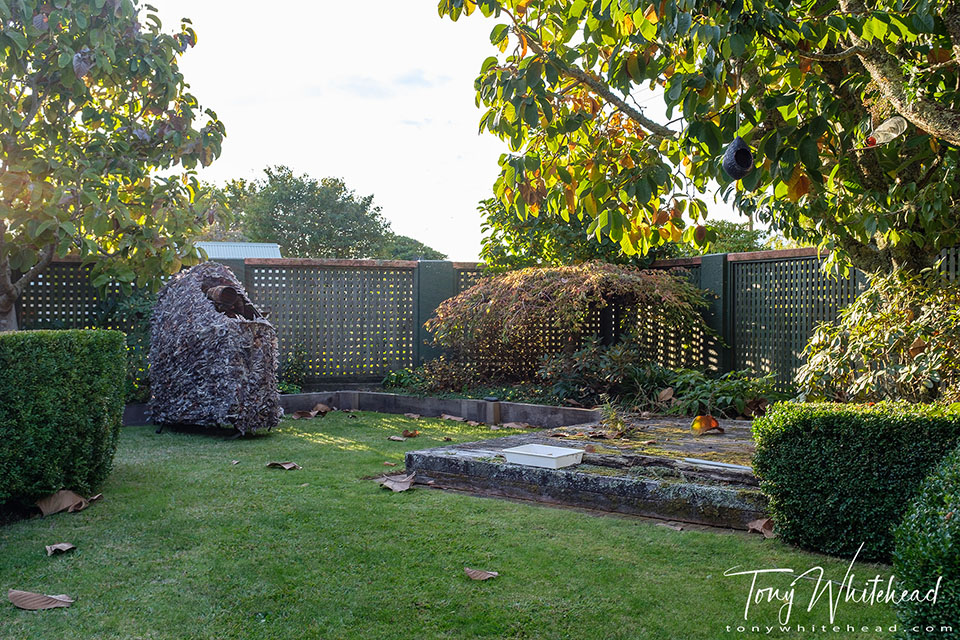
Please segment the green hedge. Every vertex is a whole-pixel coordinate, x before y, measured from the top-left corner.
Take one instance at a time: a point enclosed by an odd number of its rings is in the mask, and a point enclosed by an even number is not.
[[[873,406],[859,405],[780,403],[754,422],[753,431],[757,446],[754,468],[765,494],[770,498],[770,512],[782,540],[811,550],[851,557],[863,543],[862,560],[888,560],[893,549],[893,529],[900,523],[921,482],[960,440],[960,413],[939,406],[902,403],[879,403]]]
[[[937,586],[938,579],[942,578],[935,603],[900,602],[896,607],[904,638],[956,638],[960,631],[960,449],[957,449],[944,460],[931,476],[924,481],[921,491],[896,533],[896,547],[894,553],[895,574],[900,581],[899,589],[918,590],[924,595]],[[952,632],[942,631],[943,627],[952,627]]]
[[[114,331],[71,331],[32,331],[0,333],[0,504],[25,504],[65,487],[87,495],[106,479],[111,469],[122,419],[125,375],[125,353],[124,334]]]

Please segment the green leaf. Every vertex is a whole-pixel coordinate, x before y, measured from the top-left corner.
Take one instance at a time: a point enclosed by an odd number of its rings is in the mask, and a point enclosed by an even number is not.
[[[798,148],[799,155],[801,160],[808,169],[818,170],[821,164],[817,140],[810,135],[802,140]]]

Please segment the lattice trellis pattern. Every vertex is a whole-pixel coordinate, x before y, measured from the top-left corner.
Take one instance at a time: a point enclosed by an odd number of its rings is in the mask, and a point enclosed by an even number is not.
[[[795,373],[802,363],[804,349],[818,322],[835,320],[840,309],[852,302],[866,282],[861,275],[847,279],[830,277],[822,271],[820,260],[814,257],[776,261],[731,263],[735,315],[734,330],[734,360],[736,369],[749,369],[759,373],[775,372],[781,390],[790,390]]]
[[[388,268],[365,269],[316,266],[248,266],[248,290],[255,304],[271,309],[270,321],[277,327],[281,356],[293,350],[305,349],[309,359],[307,383],[342,379],[379,379],[389,372],[413,365],[414,327],[414,281],[412,269]]]
[[[111,298],[119,294],[118,287],[108,291],[106,298],[90,285],[89,269],[76,262],[55,262],[27,285],[18,303],[20,311],[20,326],[25,330],[44,329],[78,329],[99,327],[123,330],[123,327],[101,327],[99,322]]]
[[[483,278],[482,270],[478,269],[456,269],[456,294],[458,294],[474,285]]]

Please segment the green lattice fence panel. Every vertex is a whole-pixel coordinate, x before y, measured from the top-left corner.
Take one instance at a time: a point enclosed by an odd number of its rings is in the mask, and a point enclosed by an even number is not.
[[[340,267],[336,261],[293,261],[247,260],[247,287],[255,304],[271,309],[270,321],[277,327],[281,353],[297,350],[306,350],[308,361],[307,383],[343,380],[380,380],[387,372],[413,366],[414,319],[414,274],[412,266],[389,266],[393,264],[411,265],[416,263],[382,263],[347,261]]]
[[[852,302],[865,283],[860,274],[850,278],[831,277],[822,271],[820,259],[813,256],[781,260],[731,262],[734,315],[734,361],[736,369],[748,369],[758,373],[775,372],[779,388],[785,391],[791,389],[794,376],[803,361],[803,351],[818,322],[835,320],[840,309]]]
[[[942,251],[941,255],[942,261],[940,265],[940,271],[946,275],[951,280],[956,280],[960,269],[960,248],[953,248]]]
[[[20,326],[26,330],[41,329],[116,328],[124,331],[123,327],[102,327],[101,319],[112,298],[119,295],[119,289],[113,286],[104,295],[90,285],[89,268],[75,261],[56,261],[26,286],[18,304]]]
[[[478,264],[455,264],[454,266],[456,279],[455,290],[457,294],[473,286],[483,278],[482,266]]]

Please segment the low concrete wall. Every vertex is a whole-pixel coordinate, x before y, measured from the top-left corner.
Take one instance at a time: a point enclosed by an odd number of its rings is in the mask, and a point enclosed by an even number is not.
[[[416,413],[426,417],[437,417],[446,414],[488,424],[499,424],[511,422],[522,422],[538,427],[551,428],[581,424],[594,423],[600,420],[600,411],[576,408],[467,399],[449,399],[363,391],[344,390],[336,391],[282,395],[280,399],[285,413],[312,409],[316,404],[321,403],[344,410],[358,410],[393,414]],[[151,424],[147,414],[146,405],[126,405],[123,425],[130,426]]]

